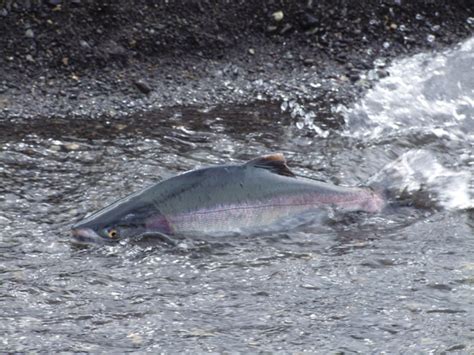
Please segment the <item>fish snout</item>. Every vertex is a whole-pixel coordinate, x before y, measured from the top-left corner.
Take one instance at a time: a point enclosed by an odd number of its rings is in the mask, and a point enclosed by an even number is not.
[[[95,231],[89,228],[74,228],[73,226],[72,230],[72,234],[75,240],[81,243],[104,243],[104,239],[99,236]]]

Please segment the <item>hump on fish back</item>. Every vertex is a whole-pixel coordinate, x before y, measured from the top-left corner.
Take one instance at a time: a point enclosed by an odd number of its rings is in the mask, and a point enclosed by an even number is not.
[[[245,165],[268,170],[276,174],[291,177],[295,177],[295,174],[290,170],[286,164],[286,161],[282,153],[277,153],[275,154],[267,155],[253,159],[244,164]]]

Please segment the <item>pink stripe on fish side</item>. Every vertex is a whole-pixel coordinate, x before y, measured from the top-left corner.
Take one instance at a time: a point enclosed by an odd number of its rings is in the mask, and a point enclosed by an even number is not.
[[[261,203],[249,202],[242,201],[240,204],[220,205],[210,208],[174,215],[167,216],[170,229],[177,232],[194,231],[232,231],[237,229],[255,227],[273,224],[283,218],[326,206],[332,206],[354,211],[359,210],[373,213],[380,211],[384,204],[383,200],[379,195],[368,189],[361,189],[351,194],[311,194],[292,196],[285,196],[273,198]]]

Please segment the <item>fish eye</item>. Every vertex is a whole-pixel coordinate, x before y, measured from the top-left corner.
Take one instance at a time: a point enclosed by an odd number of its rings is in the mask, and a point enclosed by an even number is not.
[[[112,228],[111,228],[107,230],[107,235],[112,239],[116,239],[118,236],[118,231],[116,229]]]

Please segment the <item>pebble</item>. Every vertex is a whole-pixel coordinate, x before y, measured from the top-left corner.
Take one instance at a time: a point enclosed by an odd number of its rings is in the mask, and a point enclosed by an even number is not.
[[[277,22],[281,21],[284,17],[284,15],[283,11],[279,10],[281,11],[277,11],[272,14],[273,19]]]
[[[80,145],[76,143],[66,143],[68,144],[64,144],[64,148],[69,151],[74,151],[79,149],[80,147]]]
[[[445,349],[444,353],[449,352],[459,351],[465,349],[466,347],[466,345],[462,344],[457,344],[455,345],[454,345],[446,349]]]
[[[267,27],[267,32],[271,33],[276,31],[278,28],[277,26],[270,25],[268,26]]]
[[[304,13],[301,19],[300,24],[302,28],[307,30],[310,29],[318,24],[318,20],[316,17],[309,13]]]
[[[384,78],[390,75],[388,71],[384,69],[378,69],[376,72],[379,78]]]
[[[345,75],[340,75],[339,78],[340,81],[344,82],[349,81],[349,78]]]
[[[135,86],[143,93],[146,94],[150,93],[152,90],[151,86],[146,82],[143,80],[138,80],[134,81]]]
[[[355,82],[359,80],[360,78],[360,76],[359,75],[355,73],[351,73],[349,76],[350,81],[354,83]]]
[[[32,29],[27,29],[25,33],[25,36],[28,38],[34,38],[34,33]]]
[[[34,62],[34,60],[31,54],[27,54],[26,57],[25,57],[28,62]]]
[[[248,52],[250,53],[248,54],[254,55],[255,53],[255,49],[251,48],[249,48]]]
[[[280,33],[280,34],[284,35],[283,34],[287,33],[293,29],[293,26],[291,24],[287,23],[286,23],[281,30]]]
[[[126,54],[126,49],[121,45],[115,41],[113,40],[109,40],[101,45],[100,48],[103,52],[113,56],[122,56]]]
[[[88,42],[84,40],[80,40],[79,43],[82,48],[87,48],[87,49],[91,48]]]
[[[143,338],[140,334],[136,333],[129,333],[127,336],[134,345],[141,345],[143,342]]]
[[[314,59],[310,58],[307,58],[303,60],[303,64],[307,66],[311,66],[315,63]]]

